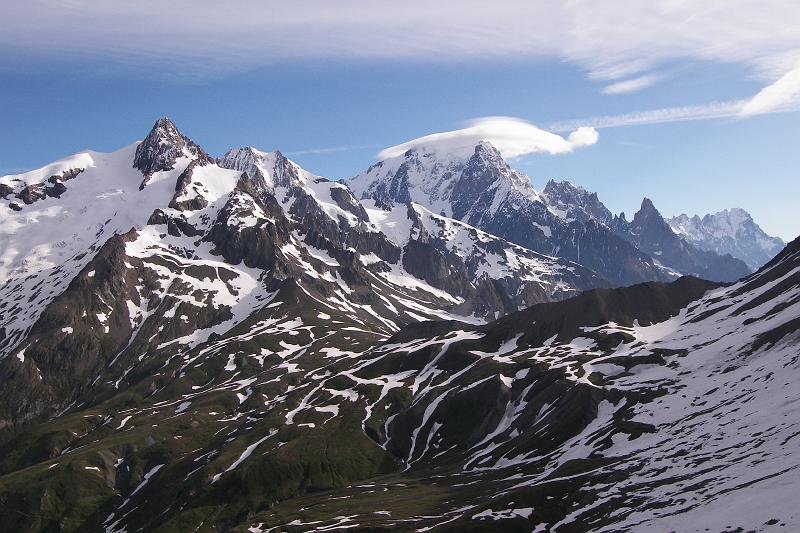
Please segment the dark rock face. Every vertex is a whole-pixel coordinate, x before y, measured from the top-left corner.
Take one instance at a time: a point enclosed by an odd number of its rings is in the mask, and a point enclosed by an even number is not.
[[[345,188],[335,188],[331,190],[331,196],[340,208],[353,214],[362,222],[368,222],[369,218],[363,206],[360,204],[349,190]]]
[[[566,301],[538,305],[502,318],[497,321],[497,328],[507,328],[511,331],[522,331],[525,324],[535,324],[525,330],[524,342],[539,344],[556,334],[556,339],[570,339],[580,336],[583,332],[582,327],[614,323],[624,326],[632,326],[635,320],[642,325],[660,323],[677,314],[679,310],[702,296],[708,291],[719,286],[719,284],[692,277],[683,277],[672,283],[651,282],[615,289],[592,289]]]
[[[536,261],[539,256],[530,250],[517,247],[506,241],[496,239],[485,241],[475,228],[464,227],[476,244],[477,253],[465,254],[457,249],[451,249],[448,245],[452,230],[445,219],[435,219],[432,226],[426,224],[425,215],[410,204],[407,209],[409,219],[413,221],[412,233],[416,236],[403,247],[403,266],[408,272],[438,288],[463,298],[466,303],[458,308],[459,313],[495,317],[529,306],[531,302],[547,302],[564,298],[568,293],[546,291],[543,285],[530,282],[529,273],[520,271],[510,276],[504,276],[497,272],[484,277],[478,275],[501,257],[511,261]],[[577,264],[565,264],[563,269],[556,273],[546,274],[550,267],[542,264],[536,275],[546,278],[550,276],[557,276],[569,286],[579,290],[608,286],[609,282],[597,274]]]
[[[190,186],[192,182],[192,176],[195,168],[199,165],[205,164],[202,161],[192,160],[187,167],[178,178],[175,187],[175,194],[169,204],[169,207],[181,211],[196,211],[202,209],[208,205],[208,201],[201,195],[190,190]],[[179,199],[183,197],[189,197],[185,199]]]
[[[5,200],[6,200],[8,196],[14,192],[14,189],[10,186],[6,184],[0,184],[0,197],[1,197]]]
[[[746,275],[750,272],[747,266],[741,261],[726,254],[721,256],[715,253],[699,250],[674,233],[672,229],[649,199],[645,198],[642,203],[641,208],[635,215],[633,221],[628,225],[622,217],[616,220],[616,231],[640,249],[654,257],[664,265],[679,272],[689,273],[715,281],[734,281]]]
[[[480,227],[478,223],[485,218],[485,213],[490,210],[495,197],[497,184],[513,180],[513,172],[501,157],[499,152],[490,143],[481,143],[476,146],[474,154],[467,162],[458,180],[456,180],[452,190],[451,200],[453,218],[464,220],[473,225]]]
[[[31,204],[46,197],[45,188],[45,184],[36,184],[27,186],[16,196],[26,204],[30,205]]]
[[[267,271],[274,269],[278,260],[277,249],[289,240],[290,227],[274,199],[267,204],[253,196],[247,194],[230,198],[220,211],[214,224],[204,239],[214,244],[215,252],[220,254],[228,263],[237,264],[242,262],[250,268],[258,268]],[[249,214],[253,208],[251,202],[258,203],[266,213],[272,216],[272,220],[266,220],[254,226],[240,229],[227,222],[235,217]]]
[[[395,203],[410,203],[411,199],[409,191],[408,175],[409,167],[412,163],[408,162],[403,164],[388,182],[383,182],[379,183],[372,194],[372,198],[381,206],[389,206]],[[417,155],[409,152],[408,157],[412,158]]]
[[[46,180],[40,183],[31,184],[24,187],[20,190],[14,196],[25,204],[29,205],[48,197],[56,198],[60,198],[63,193],[67,191],[67,187],[64,184],[65,181],[71,180],[78,176],[84,169],[78,168],[66,169],[60,174],[51,176]],[[14,188],[6,184],[0,184],[0,194],[5,200],[8,195],[14,193]],[[10,204],[11,209],[19,211],[21,208],[18,203]]]
[[[430,243],[412,239],[403,250],[403,266],[411,274],[430,283],[434,287],[441,288],[453,294],[460,295],[474,289],[471,285],[465,266],[460,262],[454,262]]]
[[[53,181],[53,186],[45,189],[45,194],[50,197],[59,198],[67,189],[65,185],[59,181]]]
[[[244,172],[237,187],[259,201],[266,212],[272,216],[283,211],[274,195],[276,187],[287,189],[287,198],[292,202],[287,214],[294,219],[299,232],[303,234],[306,243],[324,250],[345,263],[353,261],[352,254],[344,250],[351,248],[362,254],[374,253],[380,258],[394,263],[400,259],[400,249],[382,234],[354,227],[345,219],[332,220],[324,213],[316,199],[306,189],[297,166],[278,151],[271,153],[261,152],[249,147],[228,151],[218,162],[223,167]],[[344,185],[337,184],[330,188],[331,200],[344,211],[355,215],[359,223],[365,223],[369,220],[364,208]],[[309,176],[304,179],[311,179],[315,184],[330,183],[327,179]]]
[[[545,202],[523,209],[517,207],[525,203],[512,197],[509,205],[502,205],[486,225],[486,231],[502,234],[511,241],[538,251],[580,263],[602,274],[616,286],[620,286],[648,280],[664,281],[670,279],[669,275],[655,265],[650,256],[612,231],[606,222],[614,218],[596,196],[567,182],[550,181],[542,194]]]
[[[133,163],[133,167],[141,171],[144,176],[148,177],[154,173],[173,169],[176,159],[183,155],[194,158],[201,164],[209,163],[211,159],[203,150],[192,141],[183,135],[167,117],[158,120],[142,143],[137,146]]]
[[[73,168],[64,171],[61,175],[56,176],[52,176],[47,180],[53,184],[57,179],[63,182],[71,180],[75,178],[85,170],[81,168]]]
[[[108,241],[89,265],[45,311],[33,327],[26,341],[19,348],[23,365],[16,364],[20,358],[12,356],[0,360],[0,378],[5,385],[0,411],[0,416],[9,426],[18,426],[44,414],[52,416],[84,393],[88,376],[93,375],[100,369],[123,347],[130,332],[127,308],[124,303],[128,297],[125,279],[124,238],[117,236]],[[53,334],[64,327],[71,327],[77,334],[70,336]],[[98,323],[98,313],[102,316],[110,316],[114,326],[104,322]],[[105,302],[112,302],[110,310]]]
[[[535,229],[530,231],[529,218],[510,208],[503,207],[485,228],[487,232],[503,234],[510,241],[546,254],[564,258],[579,263],[600,273],[616,286],[621,286],[645,280],[669,280],[670,276],[657,267],[648,255],[595,221],[589,221],[584,224],[574,221],[567,224],[555,224],[548,226],[550,233],[549,237]]]

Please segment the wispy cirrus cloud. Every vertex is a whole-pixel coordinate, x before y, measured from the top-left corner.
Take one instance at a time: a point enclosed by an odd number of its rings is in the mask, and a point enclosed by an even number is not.
[[[697,105],[669,107],[614,115],[608,115],[561,121],[547,126],[551,130],[557,132],[565,132],[581,126],[588,126],[601,129],[608,128],[667,123],[719,119],[738,119],[748,115],[745,111],[753,100],[741,99],[739,100],[723,101]],[[774,107],[762,107],[757,114],[800,111],[800,99],[791,101],[784,101],[782,105]]]
[[[339,153],[360,150],[379,148],[382,145],[370,144],[354,144],[352,145],[345,145],[329,147],[313,148],[297,150],[286,152],[286,155],[292,156],[305,155],[322,155]]]
[[[651,74],[623,80],[608,85],[601,90],[602,93],[607,94],[623,94],[638,91],[652,85],[661,80],[663,76],[659,75]]]

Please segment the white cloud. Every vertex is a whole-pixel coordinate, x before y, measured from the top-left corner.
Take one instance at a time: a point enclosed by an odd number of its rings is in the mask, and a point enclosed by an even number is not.
[[[513,0],[492,3],[481,0],[380,2],[369,0],[306,0],[302,2],[264,2],[260,0],[230,0],[222,6],[219,2],[191,0],[138,0],[134,2],[99,2],[92,0],[1,0],[4,25],[0,42],[8,52],[31,52],[53,57],[92,55],[169,68],[238,70],[301,58],[406,58],[431,61],[453,59],[507,57],[556,57],[586,67],[593,79],[614,80],[631,77],[670,59],[693,59],[741,63],[753,67],[758,75],[774,78],[787,72],[786,62],[800,52],[800,10],[792,0],[652,0],[640,3],[627,0],[548,2]]]
[[[565,154],[577,148],[588,146],[596,143],[599,137],[597,131],[590,127],[579,127],[566,138],[538,127],[524,120],[510,117],[486,117],[471,121],[466,128],[424,136],[383,150],[377,156],[382,159],[398,156],[413,148],[424,147],[429,150],[466,156],[470,155],[479,141],[490,141],[505,158],[513,158],[532,153]]]
[[[757,114],[800,111],[800,99],[797,95],[793,98],[781,98],[781,105],[764,105],[753,109],[752,104],[758,95],[752,99],[747,99],[713,102],[706,104],[663,108],[636,112],[576,119],[563,121],[547,125],[548,129],[557,132],[565,132],[581,126],[585,126],[602,129],[606,128],[704,120],[719,119],[736,119]],[[769,103],[776,104],[777,98]],[[752,111],[747,113],[748,105]]]
[[[662,76],[654,75],[646,75],[628,79],[610,84],[603,88],[601,92],[605,94],[623,94],[637,91],[652,85],[661,79],[662,79]]]
[[[346,145],[330,147],[317,148],[303,149],[286,152],[285,154],[290,156],[305,155],[320,155],[368,149],[373,149],[379,146],[374,144],[355,144],[351,145]]]
[[[800,61],[798,61],[797,66],[782,76],[776,81],[761,90],[742,107],[741,112],[741,116],[749,116],[794,108],[800,103]]]
[[[593,127],[587,126],[580,126],[569,134],[567,139],[573,149],[595,144],[599,138],[599,134]]]
[[[797,63],[800,59],[800,10],[794,0],[653,0],[634,2],[627,0],[572,0],[568,2],[517,0],[487,3],[483,0],[378,2],[371,0],[306,0],[302,2],[231,0],[223,4],[207,0],[138,0],[134,2],[98,2],[94,0],[0,0],[4,31],[0,32],[0,68],[36,68],[37,61],[97,61],[97,70],[134,69],[148,77],[168,77],[187,82],[276,64],[307,60],[342,59],[380,61],[392,60],[445,61],[546,58],[566,61],[583,68],[604,93],[616,94],[638,90],[659,80],[650,72],[677,60],[738,64],[768,85],[745,109],[745,116],[780,107],[782,101],[796,97]]]
[[[606,128],[665,123],[738,117],[747,100],[738,100],[734,101],[713,102],[709,104],[663,108],[630,113],[594,117],[564,121],[548,125],[549,130],[560,132],[569,131],[580,126],[588,126],[596,128]]]

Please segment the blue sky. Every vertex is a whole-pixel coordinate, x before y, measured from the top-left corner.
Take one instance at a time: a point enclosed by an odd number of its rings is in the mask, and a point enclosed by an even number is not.
[[[794,211],[800,188],[796,132],[800,117],[800,37],[789,0],[772,5],[773,17],[795,30],[781,33],[758,9],[749,20],[719,18],[730,4],[719,3],[720,11],[686,12],[683,3],[661,1],[658,13],[632,13],[612,1],[602,13],[564,11],[535,17],[526,4],[510,2],[488,20],[481,4],[466,2],[457,12],[444,1],[436,14],[426,12],[425,3],[410,2],[403,13],[371,9],[357,0],[340,3],[342,14],[329,12],[323,3],[314,17],[276,3],[267,15],[263,3],[236,2],[239,18],[221,19],[203,3],[157,10],[155,4],[113,9],[75,0],[68,2],[31,2],[32,8],[7,3],[2,9],[14,29],[0,37],[0,122],[0,174],[23,171],[84,149],[112,151],[143,137],[158,116],[169,115],[183,131],[214,155],[241,144],[280,150],[311,171],[332,178],[348,177],[371,165],[381,149],[432,133],[457,130],[473,119],[490,116],[512,116],[566,137],[578,125],[594,126],[600,136],[594,144],[554,156],[536,147],[510,162],[530,175],[538,189],[550,178],[570,180],[595,192],[614,211],[632,214],[647,195],[665,215],[712,212],[727,207],[745,207],[767,231],[789,240],[800,234],[800,218]],[[662,40],[641,36],[639,26],[654,34]],[[523,14],[538,23],[516,24]],[[752,3],[743,0],[739,6],[746,14]],[[148,22],[137,29],[137,16]]]

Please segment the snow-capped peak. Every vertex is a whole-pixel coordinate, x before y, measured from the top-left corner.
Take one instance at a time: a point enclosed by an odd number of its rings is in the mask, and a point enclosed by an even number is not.
[[[501,158],[500,151],[489,140],[465,137],[433,141],[411,147],[400,155],[396,155],[390,158],[402,157],[412,152],[434,156],[439,159],[454,160],[468,160],[478,151],[496,154],[496,157]]]
[[[699,248],[720,253],[728,253],[746,262],[750,268],[755,269],[761,266],[784,246],[784,242],[779,238],[770,236],[759,227],[748,212],[741,208],[731,208],[701,217],[697,215],[690,216],[683,214],[667,220],[674,231]]]
[[[158,171],[172,170],[178,157],[186,157],[199,160],[202,164],[210,162],[209,156],[194,142],[180,132],[172,121],[166,117],[158,119],[151,130],[142,142],[137,146],[133,162],[133,167],[141,171],[145,176],[149,176]]]
[[[721,231],[729,235],[735,235],[744,224],[753,223],[753,220],[750,214],[742,208],[732,208],[720,211],[712,215],[708,214],[703,217],[706,224],[711,224],[715,226]]]
[[[217,160],[217,164],[222,167],[247,173],[254,182],[268,190],[272,191],[277,187],[288,187],[294,185],[302,185],[307,179],[307,173],[297,165],[288,159],[279,151],[267,152],[248,146],[228,150],[222,157]]]
[[[418,203],[437,213],[462,218],[482,195],[490,194],[500,200],[513,190],[537,202],[539,198],[528,177],[512,169],[505,161],[496,147],[488,141],[470,142],[468,147],[462,138],[457,141],[416,146],[399,155],[391,157],[373,165],[364,172],[350,179],[347,184],[360,198],[371,198],[384,205],[413,202]],[[491,200],[488,204],[497,204]]]

